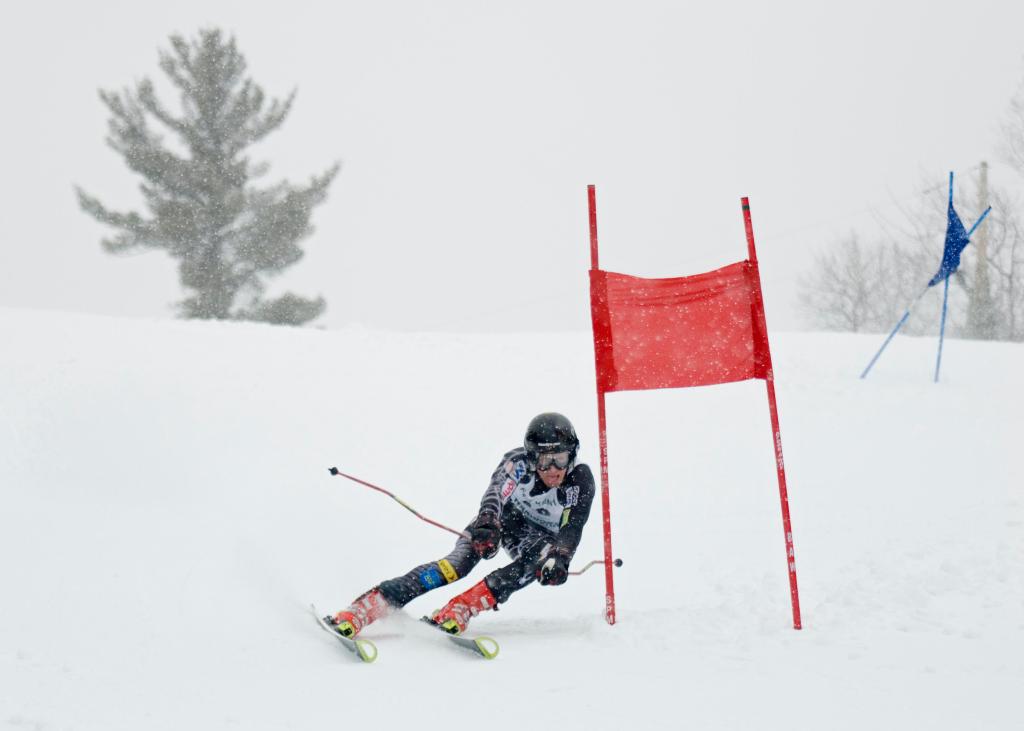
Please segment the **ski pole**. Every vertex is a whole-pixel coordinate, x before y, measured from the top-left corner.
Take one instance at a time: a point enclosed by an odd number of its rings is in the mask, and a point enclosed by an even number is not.
[[[594,565],[601,565],[605,564],[605,559],[595,560],[591,561],[578,571],[569,571],[569,575],[577,576],[582,574]],[[618,558],[613,560],[613,565],[616,567],[621,567],[623,563],[622,559]]]
[[[430,524],[459,536],[469,539],[472,538],[466,531],[458,531],[424,516],[391,492],[378,486],[342,472],[335,467],[331,467],[328,472],[333,476],[342,476],[352,481],[382,493],[390,497],[422,520]]]
[[[390,497],[419,518],[430,524],[462,537],[472,538],[467,532],[455,530],[424,516],[391,492],[378,486],[340,471],[335,467],[331,467],[328,472],[333,476],[342,476],[352,481],[382,493]],[[605,559],[591,561],[578,571],[569,571],[569,575],[577,576],[582,574],[594,565],[605,564]],[[617,558],[613,562],[614,567],[620,567],[623,563],[622,559]]]

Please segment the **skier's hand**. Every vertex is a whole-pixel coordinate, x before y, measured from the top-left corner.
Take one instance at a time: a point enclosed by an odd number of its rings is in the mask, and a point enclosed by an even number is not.
[[[541,562],[536,571],[536,577],[542,585],[559,585],[566,582],[568,574],[568,569],[570,558],[565,552],[558,549],[549,552],[547,557]]]
[[[470,525],[468,529],[471,537],[471,544],[474,551],[478,556],[484,559],[489,559],[495,556],[499,547],[501,530],[500,523],[497,516],[493,512],[487,511],[482,513]]]

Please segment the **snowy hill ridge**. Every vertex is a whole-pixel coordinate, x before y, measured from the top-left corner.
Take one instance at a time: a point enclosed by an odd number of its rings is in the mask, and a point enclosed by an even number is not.
[[[805,629],[791,630],[783,541],[764,387],[761,381],[679,391],[613,394],[608,397],[611,494],[619,621],[612,629],[602,622],[603,578],[595,569],[559,588],[531,586],[472,625],[502,642],[501,657],[486,664],[424,633],[414,620],[470,584],[464,581],[419,598],[400,616],[367,629],[382,654],[375,665],[359,665],[317,629],[305,607],[339,608],[370,585],[448,552],[451,536],[415,519],[387,498],[327,474],[332,464],[391,489],[424,514],[452,526],[466,524],[502,451],[516,445],[529,418],[544,409],[568,413],[581,435],[582,458],[598,470],[592,350],[588,334],[457,335],[301,330],[246,324],[151,321],[0,309],[0,725],[11,729],[308,729],[336,726],[413,729],[488,728],[1019,729],[1024,720],[1017,697],[1024,684],[1024,474],[1019,440],[1024,430],[1024,346],[947,340],[941,384],[932,384],[935,338],[897,338],[865,382],[856,377],[880,343],[877,336],[771,333]],[[575,565],[601,556],[600,507],[596,505]],[[501,557],[476,569],[471,582],[500,564]]]

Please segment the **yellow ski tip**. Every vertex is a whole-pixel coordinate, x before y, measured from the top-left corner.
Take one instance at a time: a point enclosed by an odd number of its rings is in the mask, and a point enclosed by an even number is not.
[[[350,640],[356,645],[357,652],[362,660],[367,663],[372,663],[377,659],[378,653],[377,649],[374,643],[368,640],[362,639],[354,639]]]
[[[500,649],[498,643],[493,638],[486,636],[478,636],[473,641],[482,656],[486,659],[494,659],[498,654]]]

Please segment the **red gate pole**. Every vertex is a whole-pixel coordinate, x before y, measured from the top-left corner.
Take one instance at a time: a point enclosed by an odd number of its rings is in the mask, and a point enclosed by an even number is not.
[[[774,385],[774,379],[770,348],[766,348],[767,367],[766,382],[775,454],[787,556],[787,563],[790,588],[794,629],[801,630],[801,622],[794,547],[780,429]],[[767,329],[749,203],[748,197],[743,197],[741,201],[748,247],[749,260],[753,269],[755,287],[754,292],[756,314],[767,344]]]
[[[606,584],[605,617],[610,626],[616,623],[613,576],[608,467],[605,398],[598,374],[597,383],[597,395],[601,473],[601,494],[603,521],[605,577]],[[591,270],[599,270],[595,185],[588,185],[588,199],[591,254]]]

